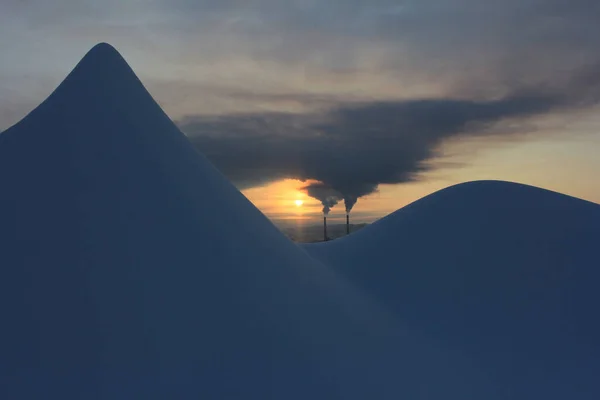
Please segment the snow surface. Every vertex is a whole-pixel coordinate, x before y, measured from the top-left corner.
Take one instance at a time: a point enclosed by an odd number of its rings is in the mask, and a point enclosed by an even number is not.
[[[320,245],[297,246],[287,239],[197,151],[163,112],[115,49],[105,43],[94,47],[50,97],[23,120],[0,135],[0,399],[400,399],[600,399],[598,386],[600,330],[597,323],[600,210],[598,205],[525,186],[495,182],[470,183],[453,187],[421,200],[348,237]]]
[[[492,398],[496,390],[466,357],[410,330],[356,287],[287,239],[197,151],[162,111],[115,49],[104,43],[93,48],[51,96],[23,120],[0,135],[0,318],[0,399],[399,399]]]
[[[330,242],[302,246],[311,254],[361,286],[415,331],[461,353],[476,363],[481,372],[497,385],[503,398],[520,399],[600,399],[600,325],[598,314],[600,303],[600,205],[552,192],[519,184],[494,181],[477,181],[453,186],[426,197],[349,236]]]

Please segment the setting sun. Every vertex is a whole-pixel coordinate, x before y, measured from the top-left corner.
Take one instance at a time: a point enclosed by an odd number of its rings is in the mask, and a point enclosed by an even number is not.
[[[303,205],[304,203],[304,201],[299,199],[298,199],[294,202],[297,208],[298,207],[299,207]]]

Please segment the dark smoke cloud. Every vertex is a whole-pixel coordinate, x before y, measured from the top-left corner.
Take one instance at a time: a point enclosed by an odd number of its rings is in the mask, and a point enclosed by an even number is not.
[[[343,199],[348,213],[359,198],[374,192],[380,184],[394,184],[415,180],[419,174],[429,168],[427,161],[435,157],[438,146],[445,140],[461,136],[488,135],[490,127],[508,119],[517,120],[555,111],[588,106],[597,102],[600,85],[599,68],[588,68],[557,88],[555,82],[551,85],[518,88],[502,98],[491,100],[474,100],[449,98],[425,99],[341,105],[324,113],[316,114],[272,114],[233,115],[218,117],[191,117],[180,122],[181,129],[189,135],[198,148],[203,153],[235,183],[242,188],[285,178],[316,181],[305,186],[306,192],[323,203],[325,213]]]
[[[315,182],[307,185],[302,188],[310,196],[321,201],[323,205],[323,214],[327,215],[334,206],[343,199],[343,195],[331,187],[323,183],[319,182]]]

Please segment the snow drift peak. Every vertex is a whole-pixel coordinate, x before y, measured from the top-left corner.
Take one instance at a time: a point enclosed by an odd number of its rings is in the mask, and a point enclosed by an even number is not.
[[[75,68],[67,79],[73,79],[73,75],[80,75],[98,83],[106,83],[107,80],[120,81],[126,79],[138,81],[137,77],[126,61],[114,47],[106,43],[99,43],[89,50]]]
[[[374,311],[371,302],[288,240],[196,150],[158,106],[120,55],[108,44],[95,46],[44,103],[0,137],[0,244],[0,312],[7,327],[0,334],[0,371],[11,370],[10,385],[0,385],[0,398],[85,397],[115,398],[268,398],[307,399],[321,393],[323,398],[399,398],[396,372],[403,367],[408,354],[396,342],[401,332],[390,328],[389,316]],[[423,363],[427,370],[407,383],[431,376],[431,365],[446,365],[437,361]],[[411,360],[424,360],[421,350]],[[424,383],[417,383],[412,391],[420,391]],[[419,370],[409,361],[411,371]]]
[[[107,43],[100,43],[92,48],[83,58],[55,91],[48,100],[54,100],[58,97],[71,101],[80,101],[81,99],[96,98],[111,102],[128,100],[135,101],[130,106],[141,107],[136,103],[146,97],[151,97],[129,65],[116,49]]]
[[[120,53],[112,45],[102,42],[97,44],[88,51],[81,62],[96,59],[113,62],[117,64],[120,63],[126,63]]]
[[[110,56],[117,57],[121,57],[120,53],[116,50],[117,49],[108,43],[104,42],[100,42],[90,49],[91,50],[87,53],[88,57],[90,55],[96,54],[103,53]]]
[[[8,132],[18,130],[24,134],[30,136],[32,141],[51,133],[53,137],[75,137],[80,140],[97,135],[102,136],[137,132],[146,136],[150,134],[156,136],[182,136],[178,129],[154,100],[128,64],[115,48],[106,43],[100,43],[89,51],[48,98]]]

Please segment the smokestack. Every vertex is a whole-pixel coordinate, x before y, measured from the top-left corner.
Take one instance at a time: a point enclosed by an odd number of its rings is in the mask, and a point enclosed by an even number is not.
[[[346,214],[346,232],[348,236],[350,233],[349,215],[350,214]]]
[[[328,240],[327,235],[327,218],[325,215],[323,219],[324,221],[324,241],[327,241]]]

